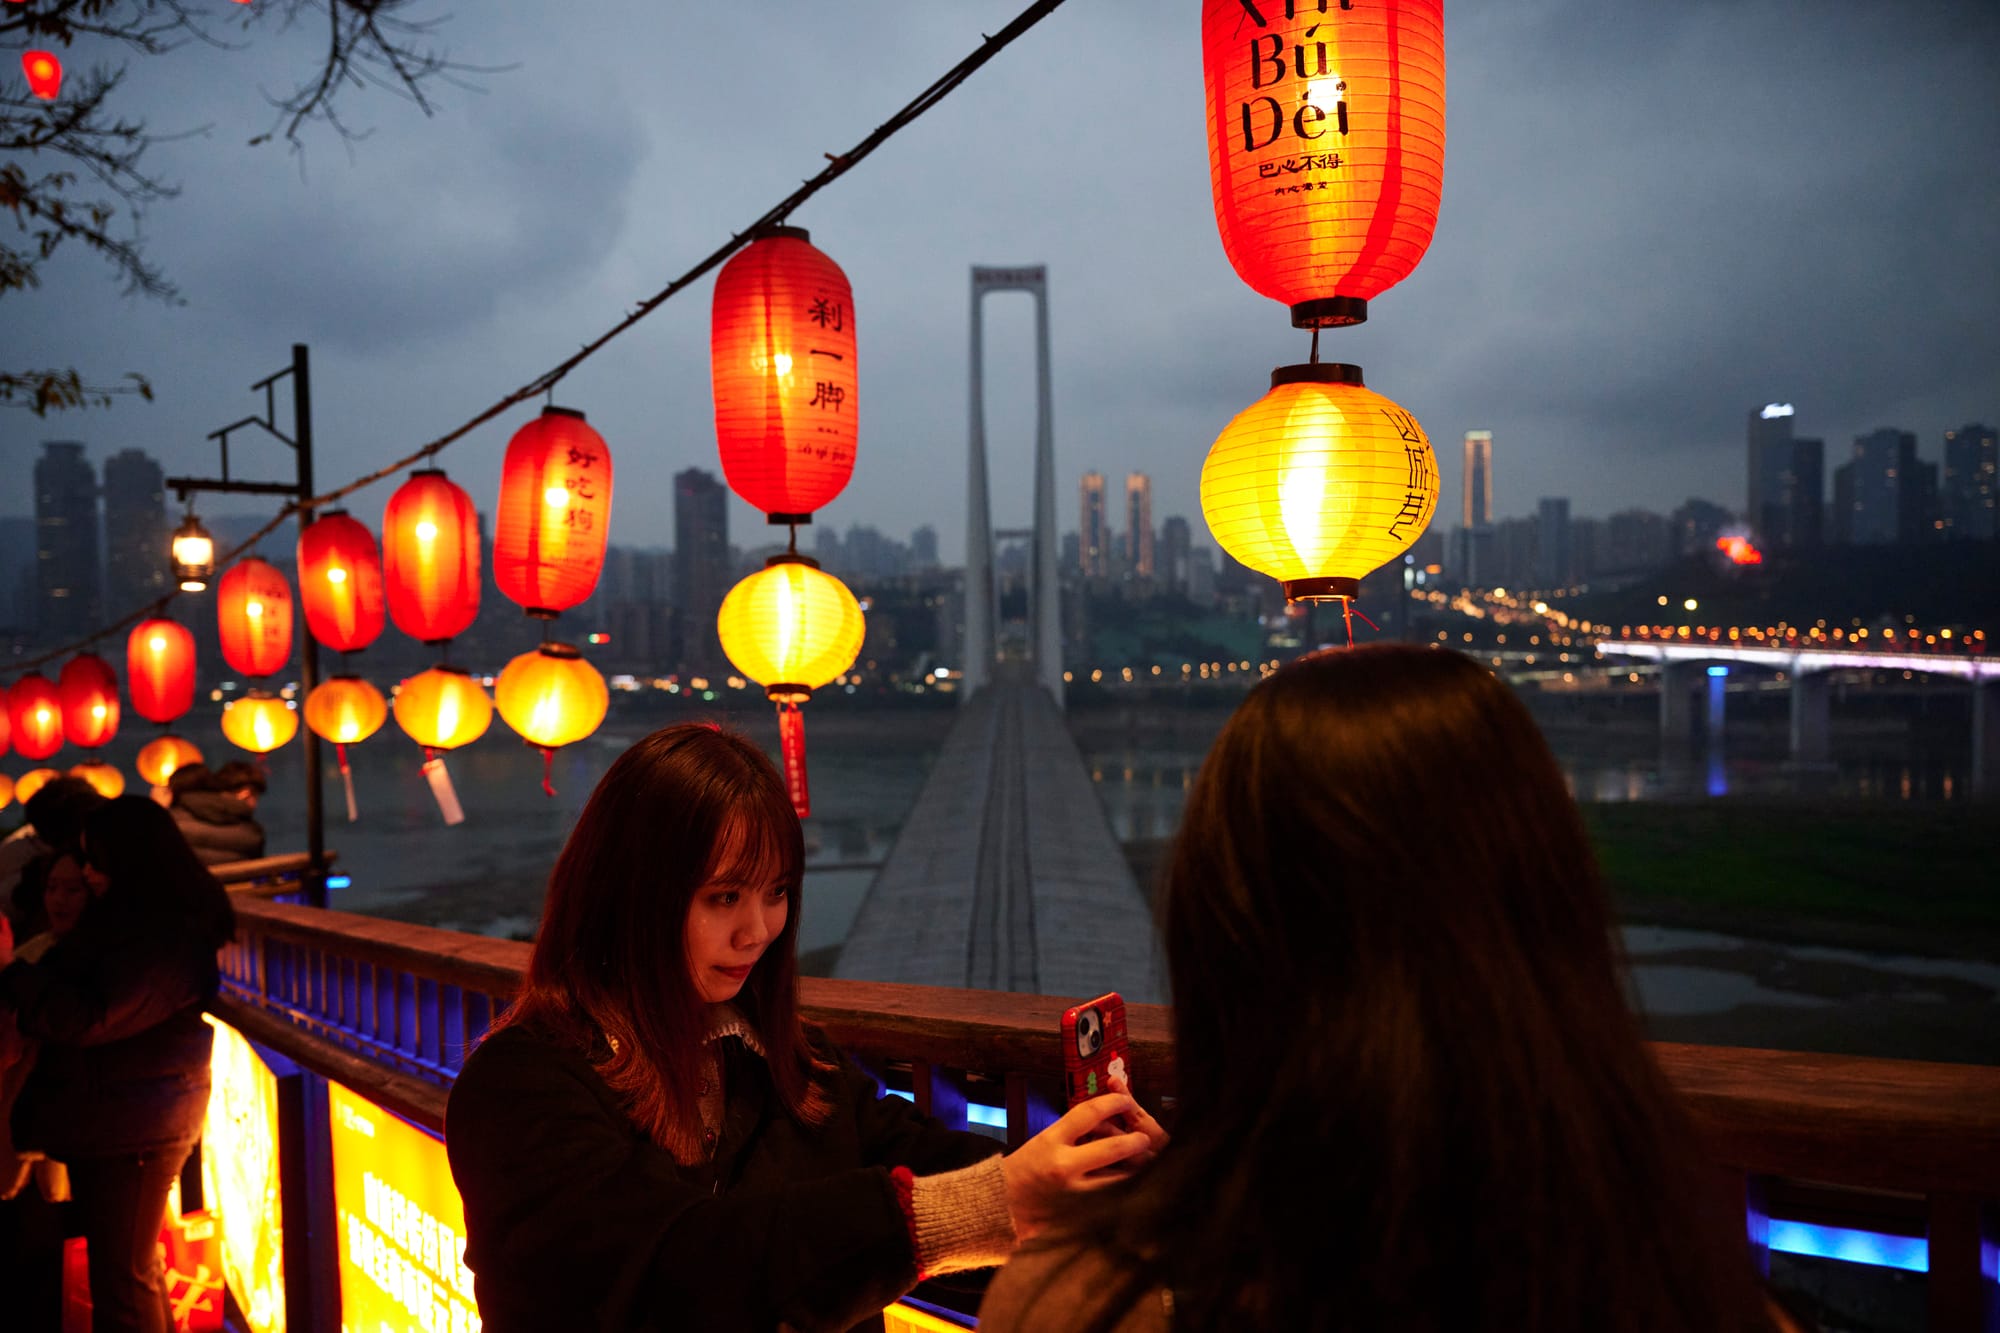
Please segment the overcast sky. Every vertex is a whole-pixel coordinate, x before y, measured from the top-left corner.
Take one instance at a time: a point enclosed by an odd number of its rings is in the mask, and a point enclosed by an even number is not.
[[[1772,399],[1795,403],[1799,433],[1824,437],[1836,463],[1856,434],[1887,424],[1914,431],[1934,459],[1944,430],[2000,411],[2000,4],[1878,0],[1453,0],[1447,7],[1449,134],[1442,213],[1428,257],[1411,278],[1372,301],[1369,324],[1324,337],[1323,357],[1354,362],[1425,425],[1441,456],[1440,524],[1456,521],[1463,432],[1492,429],[1499,514],[1565,494],[1579,515],[1703,496],[1741,507],[1745,414]],[[44,419],[0,410],[0,445],[21,483],[0,488],[0,513],[30,513],[25,467],[44,438],[83,439],[95,459],[137,445],[178,471],[213,469],[207,432],[256,408],[245,388],[311,344],[321,484],[344,482],[443,432],[569,354],[858,139],[1015,13],[1018,0],[534,4],[487,0],[457,8],[437,36],[464,63],[510,67],[437,92],[435,118],[383,94],[346,94],[343,115],[372,134],[350,149],[318,129],[302,157],[245,142],[271,124],[264,94],[301,76],[321,35],[251,28],[239,50],[192,48],[134,65],[125,109],[161,132],[207,130],[155,148],[148,165],[184,189],[146,217],[147,253],[185,293],[180,307],[124,297],[108,270],[78,250],[49,265],[43,289],[0,303],[0,363],[146,373],[159,399]],[[1155,516],[1197,515],[1199,465],[1222,425],[1266,389],[1271,366],[1306,359],[1306,335],[1234,276],[1216,238],[1207,171],[1197,3],[1071,0],[950,98],[793,217],[852,279],[860,340],[861,445],[854,480],[821,521],[873,524],[898,537],[929,521],[955,563],[964,531],[970,265],[1049,266],[1059,517],[1073,528],[1080,472],[1151,473]],[[711,279],[672,301],[570,378],[556,395],[604,432],[618,466],[614,541],[671,545],[670,475],[690,465],[716,469],[707,345]],[[1026,295],[987,300],[988,417],[996,527],[1027,523],[1032,465],[1032,319]],[[490,511],[505,441],[530,408],[452,447],[440,461]],[[290,460],[277,445],[238,452],[238,472],[285,476]],[[759,545],[762,522],[736,504],[732,539]],[[351,502],[373,527],[393,482]]]

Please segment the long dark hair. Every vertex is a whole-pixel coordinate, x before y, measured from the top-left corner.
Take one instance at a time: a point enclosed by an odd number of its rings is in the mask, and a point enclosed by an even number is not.
[[[1317,654],[1282,669],[1256,688],[1221,733],[1192,790],[1164,887],[1164,929],[1174,1002],[1179,1110],[1173,1145],[1106,1215],[1078,1219],[1083,1243],[1109,1246],[1131,1277],[1099,1328],[1154,1286],[1173,1288],[1177,1327],[1565,1331],[1769,1329],[1741,1235],[1718,1231],[1690,1129],[1627,1004],[1604,891],[1577,811],[1553,758],[1524,706],[1486,668],[1450,651],[1382,647]]]
[[[209,949],[218,948],[234,936],[235,915],[226,890],[192,850],[169,812],[147,797],[119,796],[92,809],[82,820],[85,858],[109,880],[103,895],[91,904],[84,917],[93,930],[161,932],[175,937],[191,937]]]
[[[814,1054],[798,1012],[796,946],[804,849],[802,829],[781,780],[764,754],[743,736],[704,724],[683,724],[653,732],[616,760],[592,793],[551,874],[543,916],[522,992],[492,1028],[532,1023],[587,1055],[652,1139],[683,1162],[698,1160],[703,1146],[698,1101],[708,1011],[685,965],[684,927],[693,896],[725,857],[750,863],[786,885],[791,898],[783,930],[762,954],[737,1001],[756,1025],[777,1096],[794,1119],[816,1125],[830,1112],[831,1102],[818,1076],[831,1068]]]

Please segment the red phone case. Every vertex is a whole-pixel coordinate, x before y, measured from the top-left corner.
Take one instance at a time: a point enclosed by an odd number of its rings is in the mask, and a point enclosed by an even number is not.
[[[1113,1071],[1122,1075],[1129,1085],[1131,1076],[1125,1004],[1118,992],[1111,992],[1065,1011],[1061,1020],[1064,1055],[1066,1102],[1070,1106],[1112,1090],[1108,1081]]]

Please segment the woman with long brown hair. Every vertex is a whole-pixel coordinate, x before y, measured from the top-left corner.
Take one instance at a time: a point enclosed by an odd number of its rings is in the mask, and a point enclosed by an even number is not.
[[[795,954],[804,836],[778,774],[753,743],[716,727],[688,724],[653,733],[619,757],[594,791],[556,864],[523,991],[459,1074],[447,1108],[447,1149],[465,1208],[468,1264],[486,1329],[843,1329],[876,1323],[876,1313],[927,1275],[996,1264],[1076,1195],[1105,1185],[1105,1171],[1149,1154],[1162,1135],[1129,1097],[1114,1093],[1081,1105],[1005,1159],[992,1139],[945,1129],[881,1089],[799,1016]],[[1139,1130],[1078,1142],[1116,1115],[1135,1117]]]
[[[981,1313],[986,1332],[1343,1329],[1431,1333],[1712,1333],[1777,1327],[1752,1274],[1742,1230],[1716,1224],[1688,1121],[1648,1050],[1623,988],[1607,899],[1565,780],[1525,708],[1489,670],[1448,650],[1382,647],[1317,654],[1284,667],[1254,689],[1220,734],[1192,789],[1164,886],[1164,932],[1173,999],[1179,1105],[1174,1141],[1142,1176],[1089,1202],[996,1277]]]

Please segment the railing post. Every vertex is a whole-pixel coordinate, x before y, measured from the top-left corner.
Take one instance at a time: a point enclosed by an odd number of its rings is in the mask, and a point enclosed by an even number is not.
[[[2000,1245],[2000,1221],[1993,1208],[1972,1195],[1938,1194],[1929,1199],[1928,1251],[1929,1327],[1932,1333],[2000,1333],[2000,1293],[1991,1259]]]

